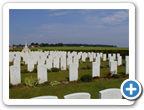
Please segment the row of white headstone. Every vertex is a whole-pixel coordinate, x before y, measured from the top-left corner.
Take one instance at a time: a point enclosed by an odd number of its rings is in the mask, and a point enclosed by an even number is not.
[[[122,95],[120,89],[114,88],[110,88],[112,89],[107,89],[100,91],[99,92],[99,99],[122,99]],[[64,96],[64,99],[91,99],[91,95],[89,93],[81,92],[77,92],[79,93],[75,93],[69,94]],[[58,97],[56,96],[40,96],[31,98],[32,99],[58,99]]]
[[[24,53],[20,55],[20,53],[18,54],[16,54],[16,56],[14,60],[14,65],[12,66],[10,66],[10,80],[13,85],[17,84],[21,82],[20,65],[21,55],[23,58],[23,59],[28,66],[28,71],[32,71],[34,68],[34,63],[35,65],[37,60],[36,60],[27,53],[26,52],[26,56]],[[50,50],[50,54],[49,58],[46,61],[46,65],[44,64],[45,60],[41,59],[38,59],[37,72],[37,78],[39,79],[39,83],[44,83],[42,82],[48,81],[47,78],[47,69],[51,69],[52,65],[52,61],[54,63],[54,67],[60,68],[59,67],[59,57],[56,57],[54,53],[51,51]],[[74,53],[68,53],[68,56],[67,61],[69,65],[69,81],[79,80],[78,79],[78,74],[79,58],[76,52],[72,52]],[[102,58],[98,55],[95,59],[95,62],[92,62],[92,77],[96,77],[96,76],[100,77],[100,58]],[[110,70],[111,72],[115,72],[116,75],[117,73],[117,61],[114,61],[114,57],[112,57],[116,55],[111,56],[108,54],[109,58],[108,56],[110,66]],[[62,69],[60,70],[65,70],[66,68],[66,52],[64,52],[64,56],[63,57],[63,52],[60,53],[62,54],[58,56],[62,56],[61,59],[61,65]],[[126,58],[126,74],[129,73],[129,59],[127,55]],[[118,57],[118,59],[122,60],[122,58],[119,54]],[[53,60],[50,58],[54,56],[55,56],[54,60]],[[75,55],[72,62],[72,55]],[[45,52],[44,54],[49,54]],[[89,55],[91,55],[90,52]],[[103,54],[104,56],[106,55],[104,54]],[[29,57],[28,59],[26,58]],[[36,53],[35,51],[34,53]],[[55,53],[57,53],[56,51]],[[122,61],[121,62],[122,64]]]
[[[92,53],[88,52],[89,53],[83,52],[84,53],[80,52],[71,52],[73,53],[62,51],[48,51],[42,52],[34,51],[33,53],[33,51],[29,53],[17,52],[9,52],[9,62],[12,62],[14,58],[15,59],[20,60],[20,56],[23,57],[24,57],[24,59],[26,62],[26,64],[28,60],[29,62],[29,59],[33,59],[35,63],[35,60],[41,59],[46,60],[48,58],[54,59],[55,58],[74,58],[72,57],[79,59],[80,59],[85,62],[86,58],[89,58],[89,61],[93,62],[93,58],[94,59],[97,57],[103,58],[103,61],[106,61],[107,59],[107,55],[102,53],[98,53],[90,52]],[[115,52],[112,56],[112,54],[108,54],[108,60],[109,58],[109,57],[113,57],[115,61],[116,57],[116,56]],[[121,55],[118,52],[117,57]]]
[[[92,63],[94,58],[90,56],[94,56],[94,54],[96,54],[96,53],[83,53],[78,53],[78,56],[76,52],[70,53],[68,53],[68,59],[66,56],[66,52],[65,52],[58,54],[57,53],[57,52],[49,54],[51,55],[47,55],[48,53],[44,52],[46,53],[38,52],[31,52],[31,54],[27,53],[26,54],[24,53],[20,54],[19,51],[16,55],[15,57],[11,52],[9,60],[14,62],[14,65],[20,65],[20,61],[22,56],[23,58],[23,62],[24,60],[26,65],[27,63],[28,67],[28,71],[30,71],[31,72],[34,68],[34,64],[37,64],[37,61],[39,65],[41,65],[45,64],[46,61],[46,63],[47,69],[51,69],[52,67],[61,68],[61,70],[66,70],[67,66],[72,63],[76,63],[79,68],[79,60],[81,57],[82,56],[82,61],[85,61],[88,56],[90,60]],[[98,52],[96,58],[95,56],[95,61],[99,63],[100,63],[100,58],[104,58],[103,59],[103,61],[106,61],[106,54],[103,54],[103,57],[101,57],[102,55],[102,53],[100,54],[99,55]],[[108,54],[109,64],[110,67],[110,62],[115,60],[116,53],[115,55],[114,53],[112,57],[111,54]],[[118,63],[117,63],[119,67],[122,63],[122,55],[121,57],[118,53],[117,55],[117,59]],[[59,66],[59,63],[61,63],[61,66]],[[84,54],[85,57],[83,57]],[[79,54],[83,54],[81,55]],[[48,57],[50,58],[47,58]]]

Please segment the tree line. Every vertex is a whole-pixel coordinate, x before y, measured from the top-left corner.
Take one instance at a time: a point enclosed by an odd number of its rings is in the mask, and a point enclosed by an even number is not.
[[[32,42],[29,46],[33,46],[32,45],[36,47],[40,46],[41,47],[65,47],[63,46],[70,47],[81,47],[79,46],[84,47],[118,47],[115,45],[111,45],[97,44],[68,44],[58,43],[54,44],[44,43],[39,43],[41,44]],[[17,45],[13,44],[13,47],[23,47],[26,45],[20,45],[22,44]]]

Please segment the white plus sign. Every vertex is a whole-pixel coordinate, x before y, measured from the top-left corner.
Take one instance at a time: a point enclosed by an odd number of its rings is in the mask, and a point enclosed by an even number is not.
[[[130,84],[130,88],[126,88],[126,91],[130,91],[130,95],[131,95],[134,93],[132,92],[137,90],[137,88],[133,88],[133,86],[134,85]]]

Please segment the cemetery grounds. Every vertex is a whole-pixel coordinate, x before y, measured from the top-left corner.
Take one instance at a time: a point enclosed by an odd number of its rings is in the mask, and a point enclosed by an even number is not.
[[[120,88],[121,84],[124,80],[128,79],[130,77],[127,75],[125,75],[125,59],[122,59],[122,65],[117,67],[117,74],[121,77],[117,78],[107,78],[105,74],[106,73],[108,74],[110,70],[109,65],[109,61],[102,61],[102,58],[101,60],[100,73],[100,77],[98,78],[93,78],[91,82],[83,82],[80,80],[83,75],[92,75],[92,62],[89,62],[89,59],[86,59],[86,62],[79,61],[78,77],[78,81],[74,81],[70,82],[68,81],[69,77],[69,70],[62,71],[60,70],[56,72],[53,72],[49,70],[47,71],[48,77],[48,82],[31,87],[26,86],[24,83],[25,78],[29,77],[36,78],[37,78],[37,65],[35,65],[35,67],[34,71],[30,72],[27,71],[27,65],[23,64],[21,64],[21,83],[17,85],[10,88],[9,91],[9,98],[12,99],[29,99],[34,97],[50,95],[51,96],[56,96],[60,99],[63,99],[65,95],[73,93],[82,92],[86,92],[90,94],[91,95],[91,99],[99,99],[99,91],[110,88]],[[47,49],[53,50],[64,49],[62,50],[69,49],[71,50],[72,48],[76,50],[77,49],[85,49],[87,50],[91,48],[91,47],[77,47],[79,48],[71,47],[58,47],[60,48],[54,47],[48,47]],[[56,81],[60,83],[58,84],[53,86],[49,84],[54,81]],[[123,50],[128,50],[128,48],[114,48],[116,49]],[[112,49],[112,50],[114,49],[109,47],[107,48],[103,48],[105,47],[100,48],[100,46],[98,49]],[[47,47],[39,48],[37,47],[33,49],[44,49]],[[13,62],[9,62],[9,66],[13,65]],[[94,48],[96,49],[96,48],[97,47],[92,47]]]

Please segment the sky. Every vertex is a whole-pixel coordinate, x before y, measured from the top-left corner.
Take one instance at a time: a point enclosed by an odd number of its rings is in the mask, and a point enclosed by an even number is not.
[[[129,47],[129,10],[125,9],[10,9],[9,12],[9,45],[13,46],[13,44],[17,45],[20,44],[24,45],[25,43],[25,37],[27,37],[27,43],[29,46],[32,42],[41,44],[39,43],[57,44],[55,43],[72,44],[74,43],[79,44],[98,44],[111,45],[115,45],[118,47]]]

